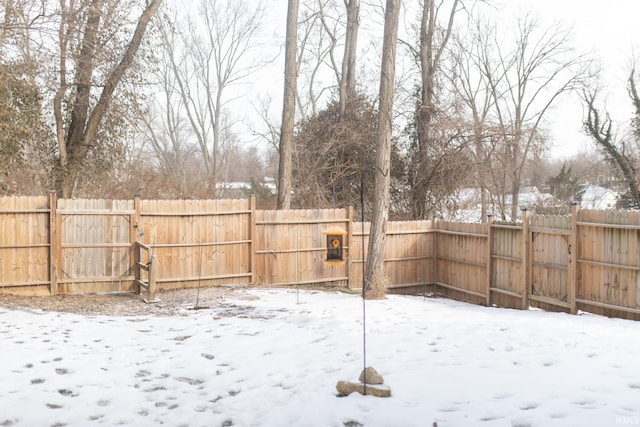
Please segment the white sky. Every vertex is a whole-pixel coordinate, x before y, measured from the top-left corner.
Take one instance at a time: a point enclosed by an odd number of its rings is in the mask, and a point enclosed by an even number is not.
[[[630,118],[631,106],[626,94],[626,80],[628,76],[630,61],[635,48],[636,55],[640,55],[640,1],[636,0],[502,0],[502,11],[506,18],[517,15],[518,11],[530,10],[539,15],[542,21],[551,23],[559,20],[573,27],[573,33],[576,47],[587,52],[591,52],[601,62],[604,72],[601,79],[607,86],[608,101],[607,106],[614,120],[625,121]],[[575,96],[572,101],[567,100],[561,103],[551,116],[552,137],[556,140],[550,152],[553,157],[563,157],[594,149],[594,145],[581,129],[582,107]]]

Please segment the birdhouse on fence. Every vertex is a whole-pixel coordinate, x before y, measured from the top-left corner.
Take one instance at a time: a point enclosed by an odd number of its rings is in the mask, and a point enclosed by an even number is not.
[[[344,229],[334,226],[322,232],[326,235],[326,246],[327,250],[325,263],[330,264],[340,264],[344,262],[344,252],[343,248],[344,242],[344,236],[348,235]]]

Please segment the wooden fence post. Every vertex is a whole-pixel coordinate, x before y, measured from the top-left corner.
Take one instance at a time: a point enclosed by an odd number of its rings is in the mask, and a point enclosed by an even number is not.
[[[249,225],[249,235],[248,240],[250,241],[249,266],[250,273],[249,284],[254,286],[255,282],[255,269],[256,247],[255,243],[256,233],[256,200],[255,195],[251,195],[249,199],[249,208],[250,212]]]
[[[142,225],[140,220],[141,210],[141,202],[139,194],[134,194],[134,213],[130,216],[129,221],[130,245],[131,243],[130,254],[130,275],[136,276],[137,266],[137,260],[138,256],[136,254],[137,249],[136,246],[136,242],[141,238]],[[137,289],[138,293],[139,289]]]
[[[493,258],[492,254],[493,244],[493,224],[494,220],[493,215],[488,215],[486,226],[487,226],[487,248],[486,261],[487,265],[486,270],[486,306],[491,306],[491,292],[493,276]]]
[[[530,228],[531,214],[527,209],[523,209],[522,237],[523,241],[522,252],[522,268],[523,268],[521,280],[523,284],[522,291],[522,297],[521,308],[526,311],[529,307],[530,279],[530,273],[532,270],[532,249],[530,231],[529,233]]]
[[[58,238],[57,215],[57,195],[55,190],[51,190],[48,195],[49,213],[49,270],[50,292],[51,295],[56,295],[58,292],[57,273],[58,259]]]
[[[571,233],[569,237],[568,254],[567,287],[567,302],[569,305],[571,315],[577,313],[576,298],[578,282],[577,266],[578,254],[578,218],[580,214],[580,205],[577,203],[573,203],[571,211]]]
[[[156,280],[155,273],[156,255],[151,255],[148,266],[148,302],[155,302],[155,296]]]
[[[141,246],[136,242],[133,246],[134,250],[134,272],[133,270],[135,281],[135,287],[134,289],[135,293],[139,295],[141,291],[140,283],[142,282],[142,277],[140,265],[142,262],[142,258],[141,254],[142,250]]]
[[[438,231],[439,227],[438,222],[438,217],[434,216],[432,220],[433,228],[433,261],[434,262],[432,271],[434,276],[433,283],[435,283],[434,289],[434,293],[437,293],[436,290],[440,282],[439,271],[438,267],[439,261],[439,250],[438,252],[439,247],[438,245],[439,241],[438,237],[439,233]]]

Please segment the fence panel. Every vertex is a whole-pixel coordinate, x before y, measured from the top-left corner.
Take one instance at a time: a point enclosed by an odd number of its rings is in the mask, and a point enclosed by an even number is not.
[[[525,277],[523,269],[524,253],[523,231],[522,224],[504,223],[495,222],[492,227],[491,268],[492,273],[491,282],[491,301],[498,306],[503,307],[518,308],[522,307],[523,278]]]
[[[0,197],[0,285],[3,293],[35,295],[49,294],[49,217],[50,213],[47,197]]]
[[[323,232],[331,227],[338,226],[348,231],[350,221],[347,209],[316,209],[312,210],[286,210],[256,211],[255,234],[255,246],[256,284],[283,285],[326,283],[335,285],[346,286],[348,279],[348,263],[329,265],[324,262],[326,257],[326,236]],[[347,258],[351,252],[350,241],[346,243]]]
[[[60,252],[58,258],[58,292],[66,294],[93,292],[120,292],[133,290],[134,280],[132,268],[130,224],[131,218],[135,213],[133,200],[116,200],[58,199],[57,206],[59,245]]]
[[[240,199],[226,200],[142,200],[141,205],[140,218],[143,234],[140,240],[151,248],[152,255],[156,256],[157,262],[154,272],[158,289],[166,289],[202,286],[212,286],[231,283],[249,283],[251,279],[251,220],[252,210],[248,201]]]
[[[488,237],[486,224],[456,223],[439,221],[437,225],[436,248],[437,259],[436,274],[436,283],[444,295],[476,303],[484,303],[487,299],[487,263]]]
[[[611,315],[613,310],[621,309],[629,314],[629,317],[636,318],[640,317],[640,219],[637,212],[619,211],[594,211],[586,210],[580,212],[580,218],[578,222],[580,244],[578,250],[578,286],[576,294],[576,301],[581,309],[594,311],[600,314]]]
[[[387,232],[385,238],[384,256],[386,273],[389,280],[388,288],[395,291],[402,290],[410,291],[414,290],[424,291],[426,286],[430,286],[435,264],[434,249],[434,235],[433,221],[391,221],[387,223]],[[353,237],[350,243],[352,257],[350,271],[350,288],[362,290],[363,272],[368,254],[368,246],[371,222],[356,222],[353,226]],[[364,254],[362,249],[364,243]]]
[[[389,288],[400,288],[423,287],[429,283],[435,266],[434,247],[434,231],[433,220],[426,221],[395,221],[387,223],[387,232],[385,246],[385,267],[390,281]]]
[[[531,219],[531,225],[532,257],[531,261],[532,269],[530,287],[530,305],[547,310],[561,309],[565,311],[570,308],[568,298],[567,277],[569,265],[569,242],[571,234],[571,216],[533,215]]]

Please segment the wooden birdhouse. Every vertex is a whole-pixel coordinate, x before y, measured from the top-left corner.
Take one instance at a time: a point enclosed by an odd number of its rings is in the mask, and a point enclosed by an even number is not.
[[[341,264],[345,262],[344,257],[344,242],[347,232],[340,227],[334,226],[322,232],[326,235],[326,256],[325,263],[330,264]]]

